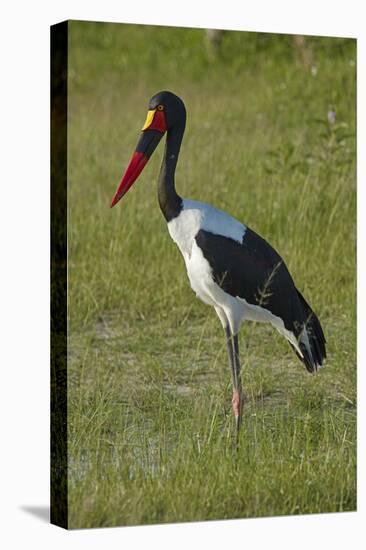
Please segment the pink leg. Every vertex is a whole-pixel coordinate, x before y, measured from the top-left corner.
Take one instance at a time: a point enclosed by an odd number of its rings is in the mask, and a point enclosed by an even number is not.
[[[241,422],[243,403],[244,402],[242,393],[235,389],[233,391],[232,401],[232,405],[233,411],[235,417],[237,428],[239,429]]]
[[[230,365],[232,373],[233,389],[232,404],[233,412],[235,417],[237,432],[237,442],[238,438],[242,415],[243,401],[242,387],[241,384],[240,370],[239,353],[238,338],[237,334],[232,335],[228,324],[225,329],[227,340],[227,346]]]

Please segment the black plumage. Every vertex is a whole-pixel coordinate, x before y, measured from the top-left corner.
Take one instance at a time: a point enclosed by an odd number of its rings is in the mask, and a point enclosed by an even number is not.
[[[258,306],[268,311],[282,320],[286,329],[294,334],[298,342],[303,357],[294,349],[298,356],[304,363],[308,371],[313,372],[321,365],[326,356],[324,335],[320,324],[315,314],[297,289],[283,259],[270,244],[249,228],[247,227],[241,243],[229,238],[201,229],[195,237],[196,242],[211,267],[214,280],[223,290],[232,296],[243,298],[251,305]],[[305,325],[309,341],[309,350],[301,337]]]

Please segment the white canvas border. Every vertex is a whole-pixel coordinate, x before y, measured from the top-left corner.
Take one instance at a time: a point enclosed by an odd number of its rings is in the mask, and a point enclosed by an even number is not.
[[[4,547],[67,548],[139,548],[185,548],[189,545],[219,548],[233,545],[272,548],[359,548],[365,511],[365,476],[359,467],[359,513],[212,522],[192,524],[66,532],[41,520],[37,515],[23,508],[48,506],[49,441],[49,415],[49,129],[49,25],[68,18],[188,26],[358,37],[358,259],[359,281],[358,291],[359,311],[359,464],[365,464],[365,439],[361,430],[365,425],[365,376],[362,371],[365,360],[365,284],[365,209],[365,99],[365,36],[361,1],[310,1],[299,3],[284,1],[247,3],[241,7],[233,0],[222,2],[175,2],[164,0],[132,3],[65,0],[47,5],[44,1],[9,3],[3,5],[1,43],[2,58],[1,101],[2,158],[1,231],[1,333],[3,342],[1,348],[2,397],[1,402],[2,443],[1,464],[1,515],[3,527],[0,535]]]

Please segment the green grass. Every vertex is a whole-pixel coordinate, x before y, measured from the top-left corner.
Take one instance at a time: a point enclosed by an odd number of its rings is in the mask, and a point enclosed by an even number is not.
[[[221,48],[216,54],[208,48],[201,30],[71,22],[69,40],[69,237],[68,241],[69,323],[68,403],[69,425],[69,525],[74,528],[356,510],[356,314],[355,275],[356,209],[355,150],[355,41],[343,39],[308,38],[316,71],[303,65],[290,36],[232,32],[225,34]],[[188,110],[187,129],[177,170],[177,188],[182,196],[203,200],[231,213],[266,238],[283,256],[297,284],[320,318],[327,338],[328,361],[319,375],[310,377],[284,340],[268,326],[249,323],[242,328],[240,339],[246,404],[238,454],[233,450],[234,424],[231,415],[231,380],[222,328],[214,311],[197,301],[189,286],[182,257],[170,239],[157,203],[156,182],[163,147],[154,155],[136,185],[116,208],[110,211],[109,203],[132,153],[145,118],[148,98],[160,89],[170,89],[183,98]],[[336,124],[329,124],[326,113],[333,107],[337,112]]]

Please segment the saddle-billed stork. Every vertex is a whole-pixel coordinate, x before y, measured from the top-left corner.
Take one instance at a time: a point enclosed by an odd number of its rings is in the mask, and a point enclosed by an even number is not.
[[[160,207],[167,222],[170,235],[182,253],[192,289],[202,301],[214,307],[225,331],[229,361],[232,374],[233,390],[232,404],[238,434],[241,422],[243,399],[240,371],[238,333],[241,323],[246,320],[268,322],[286,338],[309,372],[316,372],[326,358],[325,339],[319,320],[297,288],[282,258],[266,241],[252,230],[229,215],[209,205],[193,200],[181,199],[175,188],[175,171],[186,122],[186,110],[183,101],[171,92],[161,91],[150,99],[147,117],[134,153],[111,203],[111,208],[123,197],[138,177],[165,133],[167,137],[158,184],[158,198]]]

